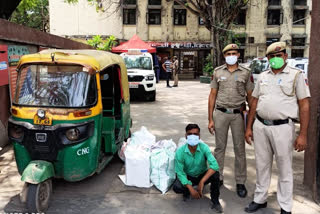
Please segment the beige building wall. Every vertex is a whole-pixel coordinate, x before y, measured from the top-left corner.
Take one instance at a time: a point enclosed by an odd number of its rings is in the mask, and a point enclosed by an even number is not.
[[[64,36],[75,36],[108,35],[113,35],[119,38],[123,38],[122,27],[122,15],[121,10],[114,13],[115,9],[115,5],[112,6],[109,13],[97,12],[96,7],[92,5],[88,4],[87,0],[79,0],[79,3],[73,4],[69,4],[64,2],[64,0],[49,0],[50,26],[50,33],[57,35]]]
[[[174,8],[178,9],[183,7],[163,0],[158,8],[161,9],[161,25],[152,25],[146,23],[147,15],[149,9],[148,0],[137,0],[136,11],[136,25],[124,25],[122,20],[123,14],[123,10],[121,9],[109,16],[104,13],[97,13],[95,7],[88,5],[87,0],[79,0],[79,4],[69,5],[63,2],[65,0],[50,0],[49,2],[51,15],[50,22],[51,33],[64,36],[83,35],[114,35],[121,40],[128,40],[136,33],[143,41],[172,42],[210,42],[211,38],[210,33],[204,26],[199,25],[198,17],[187,10],[187,20],[186,25],[181,26],[173,24],[174,14],[173,15]],[[281,5],[277,7],[280,8],[283,19],[283,23],[279,25],[267,25],[268,7],[268,0],[251,0],[251,4],[246,8],[246,24],[242,26],[236,25],[233,29],[235,34],[242,34],[246,36],[244,50],[245,59],[248,59],[265,55],[266,45],[267,38],[276,37],[283,41],[287,42],[289,49],[288,48],[289,57],[291,54],[292,37],[306,37],[306,42],[305,47],[294,47],[300,49],[304,49],[304,56],[308,58],[309,48],[311,19],[310,14],[311,0],[307,0],[308,11],[307,12],[307,18],[304,25],[292,25],[293,15],[293,0],[281,0]]]
[[[300,37],[306,36],[306,40],[305,47],[297,47],[304,49],[304,57],[309,57],[309,48],[310,36],[311,22],[310,11],[307,10],[306,16],[305,25],[293,25],[293,0],[281,0],[281,6],[280,6],[283,19],[282,24],[278,25],[267,25],[268,7],[268,0],[251,0],[251,4],[247,9],[246,24],[245,28],[242,32],[245,32],[247,37],[246,41],[245,56],[247,59],[265,55],[267,37],[279,37],[280,41],[285,41],[288,45],[288,50],[289,58],[291,55],[292,44],[292,40],[293,36]],[[311,0],[307,0],[307,5],[310,10],[311,6]],[[249,37],[254,37],[254,43],[249,43]],[[234,28],[235,32],[241,32],[237,27]]]

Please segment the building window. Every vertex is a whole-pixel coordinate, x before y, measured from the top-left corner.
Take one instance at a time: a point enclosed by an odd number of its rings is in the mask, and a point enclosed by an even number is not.
[[[291,58],[299,58],[297,57],[301,58],[299,57],[303,58],[304,56],[304,49],[292,49],[291,52]]]
[[[254,41],[254,37],[249,37],[248,39],[248,43],[249,43],[253,44],[255,40]]]
[[[161,0],[148,0],[148,4],[151,5],[161,5]]]
[[[148,12],[148,24],[153,24],[157,25],[161,24],[161,10],[159,9],[149,9]]]
[[[186,9],[174,9],[174,25],[186,25]]]
[[[268,46],[275,42],[279,42],[279,38],[267,38],[266,41],[266,46]]]
[[[292,46],[305,46],[305,38],[292,38]]]
[[[123,24],[136,24],[136,9],[123,9]]]
[[[198,22],[199,20],[199,25],[204,25],[204,21],[203,18],[199,17]]]
[[[268,4],[269,6],[273,5],[280,6],[281,4],[281,0],[268,0]]]
[[[281,14],[280,9],[278,10],[268,10],[267,25],[280,25],[280,20]]]
[[[306,6],[307,4],[306,0],[294,0],[294,5],[297,6]]]
[[[123,3],[125,5],[136,5],[136,0],[124,0]]]
[[[246,10],[240,10],[240,11],[234,22],[236,25],[245,25],[246,23]]]
[[[305,23],[305,18],[306,10],[294,10],[293,13],[293,25],[304,25]]]

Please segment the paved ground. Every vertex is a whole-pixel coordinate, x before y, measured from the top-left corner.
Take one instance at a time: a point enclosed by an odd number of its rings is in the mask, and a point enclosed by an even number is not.
[[[176,194],[171,190],[163,195],[153,187],[149,189],[129,187],[124,185],[117,176],[124,171],[123,164],[119,159],[115,159],[99,175],[95,175],[81,182],[69,183],[62,180],[55,180],[53,184],[54,188],[54,193],[48,213],[146,213],[168,213],[172,214],[185,213],[208,213],[212,212],[209,205],[208,188],[206,188],[206,198],[199,200],[192,200],[183,203],[181,196]],[[163,80],[157,87],[157,102],[133,101],[131,107],[133,126],[132,131],[136,131],[142,126],[146,126],[159,140],[172,138],[176,143],[184,134],[184,129],[187,123],[198,123],[201,128],[201,137],[214,151],[214,138],[207,130],[207,100],[209,92],[209,86],[195,81],[181,81],[178,88],[166,88]],[[225,184],[221,191],[221,202],[224,208],[225,214],[244,214],[243,209],[252,199],[255,183],[255,167],[253,147],[247,145],[248,177],[247,186],[249,193],[247,198],[241,199],[235,194],[234,169],[234,157],[231,137],[229,137],[225,166]],[[19,194],[23,185],[17,172],[11,147],[7,147],[0,154],[0,212],[26,212],[24,205],[19,202]],[[303,153],[294,152],[294,201],[293,214],[320,214],[320,207],[312,201],[310,192],[302,185],[303,173]],[[276,200],[277,170],[274,164],[271,186],[269,191],[268,208],[257,212],[259,214],[266,214],[279,213],[279,207]]]

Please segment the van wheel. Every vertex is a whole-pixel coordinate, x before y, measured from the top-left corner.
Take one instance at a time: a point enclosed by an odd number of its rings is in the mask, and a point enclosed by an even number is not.
[[[52,193],[52,183],[51,179],[49,179],[45,181],[38,184],[30,184],[28,185],[27,196],[27,208],[29,212],[36,213],[44,213],[48,209],[50,200]]]
[[[148,101],[152,101],[151,102],[156,100],[156,91],[153,91],[149,93],[147,99]]]

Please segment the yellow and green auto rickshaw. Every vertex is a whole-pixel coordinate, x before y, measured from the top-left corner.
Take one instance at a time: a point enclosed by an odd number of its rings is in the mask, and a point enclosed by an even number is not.
[[[68,181],[78,181],[101,171],[118,151],[122,144],[129,136],[132,123],[130,116],[129,90],[126,67],[121,57],[108,52],[92,50],[45,50],[35,54],[26,55],[21,58],[17,68],[18,75],[16,89],[12,101],[11,116],[8,126],[8,136],[13,144],[18,171],[22,175],[21,179],[26,182],[25,188],[27,209],[31,212],[44,212],[48,207],[52,190],[51,178],[62,178]]]

